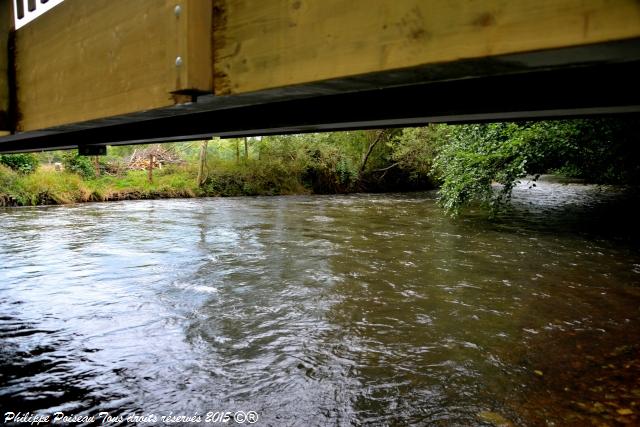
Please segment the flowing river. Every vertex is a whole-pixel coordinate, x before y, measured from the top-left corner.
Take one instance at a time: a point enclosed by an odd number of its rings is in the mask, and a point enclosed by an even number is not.
[[[435,203],[435,193],[134,201],[0,210],[0,425],[8,412],[44,415],[58,413],[77,417],[68,424],[209,425],[216,412],[255,412],[258,425],[408,425],[464,426],[473,425],[616,425],[640,423],[640,247],[636,213],[637,197],[615,189],[543,180],[534,188],[525,182],[515,189],[511,210],[493,220],[474,210],[455,220],[445,217]]]

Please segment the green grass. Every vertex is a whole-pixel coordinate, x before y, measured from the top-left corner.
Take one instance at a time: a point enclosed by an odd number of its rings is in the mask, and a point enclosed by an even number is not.
[[[238,162],[234,160],[215,158],[208,163],[205,183],[201,188],[197,184],[197,167],[195,162],[179,165],[172,165],[153,171],[153,182],[148,182],[148,171],[128,171],[119,175],[104,175],[94,178],[84,178],[71,172],[57,172],[46,165],[31,174],[21,174],[0,165],[0,206],[25,206],[123,200],[213,196],[248,196],[302,194],[352,191],[361,189],[341,182],[339,174],[332,166],[321,167],[312,162],[300,160],[293,156],[264,156],[261,160],[251,159]]]
[[[89,201],[92,197],[90,190],[84,185],[82,179],[77,175],[66,173],[52,173],[47,171],[39,170],[32,174],[22,175],[4,167],[0,172],[0,204],[34,205],[45,204],[57,204],[72,203],[76,201]]]
[[[22,175],[0,165],[0,206],[7,205],[27,206],[53,204],[63,204],[83,202],[135,199],[169,198],[176,197],[195,197],[202,194],[197,187],[195,177],[188,171],[176,171],[166,174],[155,172],[153,183],[148,183],[147,172],[143,171],[130,171],[123,176],[104,176],[94,179],[85,180],[76,174],[40,169],[33,174]]]
[[[268,195],[285,194],[297,194],[310,192],[300,182],[297,175],[287,171],[284,165],[267,165],[256,163],[235,165],[227,163],[210,164],[206,183],[201,189],[196,182],[197,173],[193,165],[160,169],[154,170],[153,182],[149,183],[147,171],[129,171],[120,176],[105,175],[90,179],[83,179],[79,175],[42,168],[31,174],[24,175],[0,165],[0,206],[27,206],[122,200],[214,196]]]

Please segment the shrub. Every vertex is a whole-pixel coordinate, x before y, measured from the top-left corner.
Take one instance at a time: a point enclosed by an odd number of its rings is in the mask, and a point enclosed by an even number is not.
[[[33,154],[14,154],[12,155],[0,155],[0,163],[5,165],[14,170],[23,174],[33,173],[37,168],[39,164],[38,158]]]
[[[66,170],[73,173],[77,174],[86,179],[93,178],[95,177],[95,170],[94,166],[91,161],[88,157],[78,155],[77,153],[72,151],[68,151],[63,154],[62,162]]]

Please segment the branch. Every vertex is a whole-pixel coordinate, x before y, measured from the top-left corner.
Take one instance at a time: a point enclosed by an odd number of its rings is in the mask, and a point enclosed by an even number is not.
[[[382,138],[384,134],[384,130],[381,130],[378,134],[375,140],[369,145],[368,150],[364,157],[363,158],[361,166],[359,171],[359,175],[362,175],[364,171],[369,157],[377,144]]]
[[[394,167],[399,165],[399,162],[396,162],[387,167],[373,170],[372,172],[379,172],[386,171]]]

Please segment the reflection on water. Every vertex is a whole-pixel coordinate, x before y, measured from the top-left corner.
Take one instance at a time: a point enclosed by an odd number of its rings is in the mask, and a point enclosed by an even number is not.
[[[0,211],[0,410],[94,414],[104,410],[113,413],[199,414],[223,410],[256,410],[262,425],[332,425],[367,424],[490,425],[508,420],[516,425],[576,425],[639,422],[640,255],[630,196],[611,189],[543,182],[534,188],[517,187],[511,211],[491,223],[474,211],[455,221],[444,217],[434,203],[434,194],[369,195],[142,201]]]

